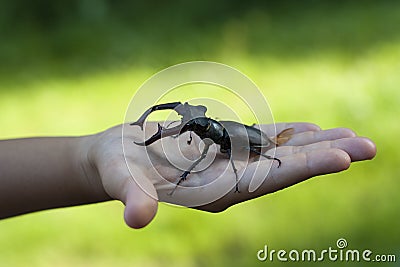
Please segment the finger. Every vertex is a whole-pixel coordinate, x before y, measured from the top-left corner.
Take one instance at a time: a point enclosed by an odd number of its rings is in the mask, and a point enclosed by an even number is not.
[[[376,154],[376,146],[370,139],[362,137],[353,137],[349,138],[345,138],[329,141],[324,141],[306,145],[304,146],[282,146],[277,148],[274,156],[278,158],[298,153],[304,153],[309,152],[315,150],[320,150],[333,148],[337,148],[342,150],[346,152],[350,157],[352,162],[357,161],[372,159]],[[268,153],[271,157],[273,152]]]
[[[346,151],[350,156],[352,161],[357,161],[373,159],[375,156],[377,151],[376,146],[374,142],[368,138],[363,137],[360,137],[356,138],[350,138],[340,139],[333,142],[333,146],[331,147],[335,147]]]
[[[125,160],[118,158],[117,159],[111,160],[101,166],[100,171],[104,185],[108,194],[113,198],[122,201],[125,205],[124,218],[127,225],[133,228],[141,228],[147,225],[154,217],[157,211],[158,204],[156,191],[153,185],[139,170],[135,170],[135,180],[132,176],[125,164],[120,164]]]
[[[127,225],[131,227],[136,229],[141,228],[145,226],[150,223],[155,216],[158,208],[158,204],[157,200],[151,197],[140,188],[136,183],[136,182],[129,179],[126,192],[125,201],[125,205],[124,218]]]
[[[319,142],[323,141],[334,140],[344,138],[354,137],[357,135],[353,131],[347,128],[335,128],[331,129],[318,131],[308,131],[295,134],[285,143],[282,145],[287,146],[301,146]]]
[[[329,148],[331,149],[315,150],[307,152],[295,154],[280,158],[282,162],[281,167],[277,168],[275,162],[269,173],[267,171],[271,163],[267,160],[259,161],[259,164],[255,163],[250,164],[243,175],[241,182],[248,187],[250,183],[251,179],[264,179],[264,181],[258,189],[254,193],[250,192],[241,196],[241,201],[276,191],[290,186],[305,180],[314,176],[342,171],[348,168],[351,162],[350,157],[345,151],[339,149]]]
[[[255,125],[254,127],[261,129],[261,130],[269,136],[274,136],[284,130],[289,128],[293,128],[295,133],[298,133],[310,131],[317,131],[321,130],[319,126],[315,124],[311,123],[299,122],[294,122],[292,123],[285,123],[267,124]]]

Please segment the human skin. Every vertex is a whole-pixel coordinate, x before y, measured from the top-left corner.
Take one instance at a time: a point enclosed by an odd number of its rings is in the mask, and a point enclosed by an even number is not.
[[[212,212],[220,212],[237,203],[265,195],[285,188],[315,176],[346,170],[352,162],[372,159],[376,153],[376,146],[370,139],[357,136],[351,129],[341,128],[322,130],[316,125],[308,123],[276,123],[276,133],[288,128],[294,128],[294,133],[288,142],[267,153],[279,158],[282,163],[279,169],[277,161],[254,157],[248,162],[236,162],[236,166],[241,176],[239,184],[241,192],[237,194],[232,186],[233,169],[225,167],[230,163],[226,154],[217,153],[214,161],[205,170],[190,174],[175,191],[175,185],[182,171],[173,166],[165,157],[163,147],[180,143],[186,136],[163,138],[164,146],[159,141],[147,147],[135,145],[133,141],[142,141],[143,133],[139,127],[119,125],[93,135],[77,137],[48,137],[17,139],[0,141],[0,219],[42,210],[101,202],[111,200],[121,200],[125,205],[124,218],[127,225],[133,228],[145,227],[155,216],[159,201],[184,205],[192,194],[184,194],[190,189],[206,199],[208,194],[221,195],[218,199],[191,208]],[[193,159],[200,155],[198,148],[200,140],[195,137],[192,145],[181,146],[182,154]],[[221,176],[222,185],[233,189],[226,191],[219,191],[221,187],[208,186],[206,191],[199,188],[212,182],[217,176]],[[260,125],[261,129],[271,137],[275,132],[275,125]],[[263,181],[254,192],[247,190],[253,178]],[[157,128],[157,123],[146,123],[145,130],[153,134]]]

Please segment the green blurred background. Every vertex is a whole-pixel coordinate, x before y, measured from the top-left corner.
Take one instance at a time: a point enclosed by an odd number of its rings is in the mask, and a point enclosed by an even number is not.
[[[305,121],[317,123],[323,128],[348,127],[376,142],[379,152],[373,161],[356,163],[346,172],[318,177],[277,193],[235,206],[220,214],[212,214],[161,204],[155,220],[143,230],[132,230],[125,226],[122,217],[123,205],[116,202],[46,211],[0,221],[0,266],[241,266],[282,265],[278,262],[258,262],[256,252],[266,244],[272,249],[324,249],[334,247],[338,238],[346,237],[350,249],[369,249],[378,254],[397,254],[397,264],[385,263],[381,266],[398,266],[400,258],[399,201],[399,126],[398,118],[400,99],[400,1],[210,1],[139,2],[102,0],[40,1],[0,1],[0,138],[52,135],[81,135],[95,133],[122,122],[126,108],[135,90],[154,73],[174,64],[194,60],[211,60],[231,65],[251,77],[267,97],[277,121]],[[325,261],[324,265],[342,265]]]

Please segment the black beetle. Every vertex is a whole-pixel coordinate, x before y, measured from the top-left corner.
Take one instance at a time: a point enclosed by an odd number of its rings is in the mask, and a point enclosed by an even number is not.
[[[262,153],[262,150],[267,150],[285,142],[289,139],[293,132],[292,128],[286,129],[279,134],[272,140],[264,133],[255,127],[246,125],[233,121],[219,121],[206,117],[207,107],[200,105],[194,106],[187,103],[175,102],[170,103],[160,104],[151,107],[135,122],[129,125],[139,125],[143,130],[143,124],[149,114],[156,110],[174,109],[182,118],[181,124],[170,128],[165,128],[158,124],[158,132],[152,136],[147,140],[143,142],[135,142],[136,145],[147,146],[160,139],[167,136],[179,135],[187,131],[194,132],[204,141],[205,145],[200,157],[180,176],[180,180],[177,183],[175,189],[170,193],[172,194],[178,185],[185,180],[192,170],[205,158],[209,148],[214,143],[220,145],[220,152],[228,154],[230,161],[236,177],[236,181],[235,192],[239,192],[237,171],[232,156],[232,150],[233,146],[242,148],[261,156],[278,162],[278,168],[282,164],[279,159]],[[188,142],[190,145],[191,139]]]

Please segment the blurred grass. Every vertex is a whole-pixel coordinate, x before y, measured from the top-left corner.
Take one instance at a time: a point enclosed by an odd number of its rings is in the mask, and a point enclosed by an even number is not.
[[[100,7],[89,0],[78,6],[85,16],[78,20],[55,20],[53,27],[44,28],[39,19],[30,19],[17,23],[14,29],[2,27],[6,37],[0,45],[0,112],[0,138],[48,135],[78,135],[94,133],[122,122],[126,108],[135,90],[151,75],[169,65],[195,59],[218,61],[236,67],[255,81],[269,101],[276,121],[311,121],[324,127],[348,127],[377,142],[378,156],[371,162],[356,163],[346,172],[319,177],[274,194],[233,207],[220,214],[212,214],[161,204],[155,221],[144,230],[134,231],[123,225],[121,203],[114,202],[42,212],[0,221],[0,266],[134,266],[206,266],[255,266],[268,263],[279,267],[279,262],[257,262],[256,252],[266,244],[273,249],[324,249],[334,244],[342,236],[349,242],[349,248],[370,249],[375,253],[391,253],[400,256],[400,233],[398,226],[400,203],[398,193],[399,154],[398,150],[400,86],[400,4],[394,1],[338,2],[309,1],[302,5],[291,2],[227,7],[222,4],[200,6],[164,5],[162,10],[143,6],[133,10],[137,17],[128,15],[132,4],[126,3],[125,13],[114,14],[111,6]]]

